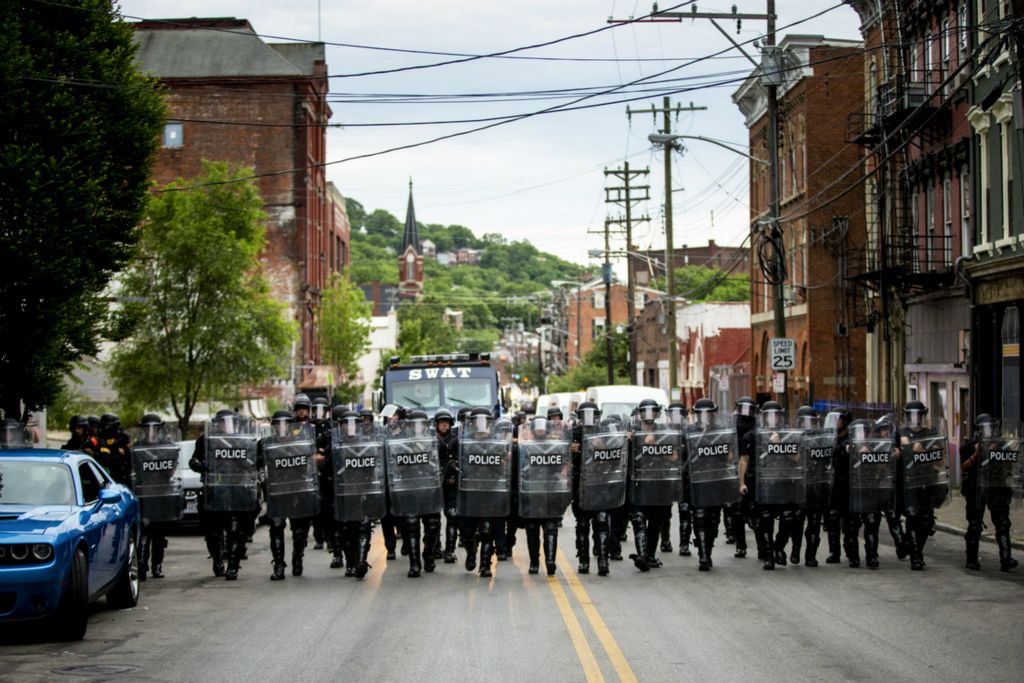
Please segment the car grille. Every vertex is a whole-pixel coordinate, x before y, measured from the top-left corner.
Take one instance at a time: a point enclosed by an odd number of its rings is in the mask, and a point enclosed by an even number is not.
[[[17,594],[13,592],[0,592],[0,614],[5,614],[13,610],[17,596]]]

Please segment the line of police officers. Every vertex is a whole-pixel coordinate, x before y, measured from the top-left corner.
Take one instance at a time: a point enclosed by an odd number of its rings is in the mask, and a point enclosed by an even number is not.
[[[201,519],[215,575],[235,580],[263,498],[267,506],[274,580],[285,579],[285,524],[292,528],[291,574],[300,576],[310,528],[319,528],[332,553],[331,566],[357,578],[365,577],[373,523],[382,523],[389,560],[401,535],[411,578],[434,571],[438,559],[454,564],[457,545],[466,548],[465,568],[490,577],[495,556],[509,555],[518,528],[526,528],[530,574],[539,573],[542,548],[546,573],[555,574],[558,532],[566,508],[573,507],[578,573],[589,573],[591,552],[597,557],[598,575],[608,575],[611,560],[621,560],[626,520],[631,523],[635,545],[632,562],[642,573],[662,566],[656,549],[671,548],[667,530],[673,504],[680,514],[680,556],[696,546],[699,571],[711,570],[713,549],[723,517],[737,557],[746,557],[745,525],[753,528],[761,564],[766,571],[788,562],[804,564],[816,568],[822,527],[828,543],[827,564],[841,562],[841,547],[851,568],[859,566],[862,528],[865,565],[877,569],[879,524],[885,517],[899,558],[909,557],[912,570],[924,569],[924,548],[934,528],[934,510],[948,499],[947,445],[942,425],[928,419],[925,405],[910,401],[898,426],[890,415],[874,421],[853,419],[848,411],[831,412],[823,419],[809,406],[800,407],[791,425],[779,403],[739,399],[732,415],[721,414],[712,399],[698,399],[689,413],[682,403],[641,402],[628,421],[602,414],[596,405],[585,401],[567,421],[557,407],[528,420],[495,419],[488,408],[465,409],[456,417],[440,409],[431,420],[421,411],[385,406],[379,423],[371,411],[350,411],[299,395],[291,411],[275,412],[269,433],[261,435],[252,421],[226,409],[218,412],[197,442],[190,466],[202,474]],[[163,525],[182,516],[182,495],[176,473],[178,434],[155,415],[143,417],[133,445],[113,415],[103,415],[96,436],[79,417],[71,422],[72,438],[65,447],[92,452],[117,480],[131,484],[142,502],[145,540],[143,562],[158,579],[166,543]],[[977,417],[975,436],[962,446],[963,488],[967,504],[966,567],[979,570],[978,549],[984,509],[990,510],[1004,572],[1018,565],[1011,556],[1009,506],[1021,487],[1021,444],[988,415]],[[441,515],[447,522],[442,544]]]

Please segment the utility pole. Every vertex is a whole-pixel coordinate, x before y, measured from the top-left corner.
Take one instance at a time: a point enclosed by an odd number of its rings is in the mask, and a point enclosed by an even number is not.
[[[632,179],[649,175],[649,169],[630,170],[629,163],[625,162],[622,169],[604,169],[605,177],[614,176],[622,181],[623,186],[605,187],[606,198],[605,202],[624,206],[625,214],[624,218],[609,219],[608,223],[624,225],[626,238],[627,278],[627,329],[629,345],[629,374],[631,383],[640,384],[636,377],[636,357],[635,330],[630,328],[635,324],[635,290],[634,273],[629,252],[633,249],[632,236],[632,207],[634,202],[650,200],[649,185],[636,186],[631,184]],[[645,215],[634,220],[640,221],[650,221],[649,217]],[[633,196],[633,191],[642,192],[643,196]]]
[[[676,400],[673,391],[677,385],[678,352],[676,334],[676,307],[674,297],[674,252],[671,163],[672,144],[666,143],[664,147],[664,170],[665,184],[664,223],[666,242],[665,253],[667,282],[666,286],[669,305],[667,315],[669,367],[669,400]],[[707,107],[690,105],[685,107],[678,104],[673,108],[669,96],[664,96],[662,108],[657,108],[653,105],[648,110],[632,110],[627,107],[627,114],[630,119],[633,113],[649,112],[656,116],[660,112],[663,116],[661,133],[671,136],[671,114],[675,113],[677,117],[682,112],[705,110]]]

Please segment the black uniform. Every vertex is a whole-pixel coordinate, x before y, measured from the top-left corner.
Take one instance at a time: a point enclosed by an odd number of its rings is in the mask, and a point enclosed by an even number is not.
[[[458,537],[458,530],[459,526],[456,508],[458,489],[458,464],[459,442],[453,425],[445,436],[438,433],[437,438],[439,459],[442,475],[442,489],[444,504],[445,528],[445,541],[443,551],[443,559],[446,564],[455,563],[455,553]]]
[[[226,576],[229,580],[236,579],[241,560],[245,553],[245,547],[251,525],[251,519],[258,511],[218,512],[209,510],[204,496],[199,499],[199,513],[207,548],[213,563],[214,576]],[[196,439],[195,449],[189,465],[192,470],[201,474],[205,482],[207,467],[206,438]]]
[[[982,496],[979,490],[979,439],[977,435],[961,445],[960,453],[962,474],[961,490],[965,500],[965,513],[968,526],[965,537],[967,568],[977,570],[981,568],[978,556],[985,509],[988,509],[994,531],[999,554],[1001,571],[1009,571],[1018,566],[1018,561],[1012,557],[1012,548],[1010,535],[1011,523],[1009,515],[1010,507],[1014,492],[1008,487],[988,487]]]
[[[825,517],[825,526],[829,548],[829,554],[826,559],[826,563],[835,564],[840,562],[840,532],[842,532],[843,548],[846,552],[849,563],[854,567],[859,566],[859,547],[858,536],[860,528],[860,519],[858,515],[854,515],[849,512],[849,500],[850,438],[847,423],[836,433],[836,444],[833,452],[834,466],[834,480],[828,510]]]
[[[274,516],[269,517],[269,538],[274,570],[271,580],[279,580],[284,578],[284,569],[287,565],[284,560],[285,554],[285,531],[286,521],[291,531],[292,541],[292,576],[302,576],[304,569],[303,562],[305,550],[307,546],[310,528],[316,518],[320,517],[319,513],[313,515],[289,518]],[[262,471],[266,464],[266,448],[267,440],[277,440],[272,436],[260,440],[257,449],[257,467]],[[290,430],[293,437],[301,434],[301,427],[295,427]]]

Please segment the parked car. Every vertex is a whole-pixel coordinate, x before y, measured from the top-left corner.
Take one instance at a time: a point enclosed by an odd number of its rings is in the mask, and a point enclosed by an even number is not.
[[[651,398],[663,406],[668,404],[668,396],[664,390],[657,388],[634,385],[600,385],[587,388],[586,399],[597,404],[604,417],[616,416],[624,420],[628,420],[634,408],[644,399]]]
[[[19,449],[0,451],[0,623],[51,619],[54,633],[63,640],[80,640],[86,633],[90,603],[106,595],[108,606],[118,609],[134,607],[139,601],[139,559],[140,503],[128,488],[116,483],[96,461],[83,453],[46,449]]]

